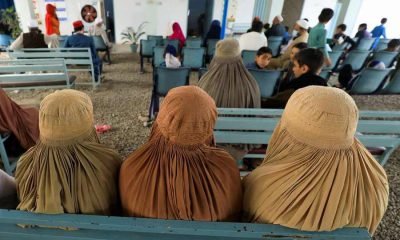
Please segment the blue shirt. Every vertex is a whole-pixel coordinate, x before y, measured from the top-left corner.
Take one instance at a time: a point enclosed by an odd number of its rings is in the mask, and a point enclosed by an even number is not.
[[[65,41],[64,46],[64,48],[90,48],[91,53],[93,62],[96,62],[98,59],[97,54],[94,43],[93,38],[86,36],[83,34],[78,33],[68,37]]]
[[[376,26],[372,31],[371,33],[373,38],[380,38],[382,35],[386,40],[386,33],[384,25],[379,25],[381,26]]]

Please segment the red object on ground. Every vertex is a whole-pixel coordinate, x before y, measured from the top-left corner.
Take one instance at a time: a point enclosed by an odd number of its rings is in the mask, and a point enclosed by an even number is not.
[[[111,129],[111,125],[95,125],[96,131],[98,133],[103,133],[109,131]]]

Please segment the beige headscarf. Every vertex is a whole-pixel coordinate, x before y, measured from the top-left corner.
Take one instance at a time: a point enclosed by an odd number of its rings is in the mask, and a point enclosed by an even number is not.
[[[280,122],[276,127],[268,146],[266,157],[261,166],[256,169],[244,179],[244,213],[247,219],[254,222],[271,223],[308,231],[329,231],[343,227],[368,227],[370,234],[375,231],[384,213],[388,203],[388,181],[384,170],[362,144],[354,137],[358,120],[358,110],[352,98],[341,89],[311,86],[296,91],[290,99],[285,109]]]
[[[216,107],[212,98],[199,88],[194,86],[186,86],[172,89],[165,98],[153,127],[149,141],[134,152],[125,160],[121,168],[119,181],[120,187],[121,201],[124,213],[130,216],[169,219],[216,221],[231,221],[240,219],[242,200],[242,192],[239,172],[234,160],[223,150],[210,146],[213,138],[213,130],[217,116]]]
[[[238,108],[259,108],[261,100],[259,88],[257,82],[245,67],[242,60],[238,41],[235,39],[225,39],[218,42],[216,46],[216,52],[207,72],[203,75],[198,84],[205,91],[215,100],[217,107]]]
[[[117,208],[118,200],[117,181],[121,159],[115,151],[104,145],[100,144],[94,128],[93,107],[90,98],[84,93],[74,90],[62,90],[49,95],[41,102],[39,116],[40,139],[37,144],[22,156],[18,162],[16,172],[17,191],[20,199],[17,209],[43,213],[63,213],[110,214]]]

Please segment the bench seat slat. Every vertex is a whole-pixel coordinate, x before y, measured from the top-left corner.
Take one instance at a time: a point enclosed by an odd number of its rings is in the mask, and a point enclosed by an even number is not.
[[[0,73],[11,73],[15,72],[20,73],[18,72],[37,71],[65,71],[65,65],[61,64],[50,64],[46,65],[16,65],[0,66]]]

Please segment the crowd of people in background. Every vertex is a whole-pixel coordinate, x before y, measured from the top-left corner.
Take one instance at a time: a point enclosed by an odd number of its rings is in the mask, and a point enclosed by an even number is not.
[[[195,86],[178,87],[171,90],[165,98],[152,128],[148,141],[123,161],[115,150],[100,143],[94,127],[92,101],[86,94],[75,90],[63,90],[52,93],[43,99],[39,109],[23,109],[11,100],[4,91],[0,90],[0,131],[10,131],[19,147],[16,151],[26,152],[19,159],[14,180],[0,170],[0,183],[9,186],[0,195],[14,196],[18,193],[19,203],[14,202],[17,209],[41,213],[77,213],[189,220],[216,221],[243,221],[278,224],[297,229],[313,231],[329,231],[346,226],[363,227],[374,233],[386,209],[388,202],[388,181],[384,170],[355,136],[359,111],[352,98],[344,90],[330,87],[319,74],[323,66],[333,65],[328,53],[326,24],[334,17],[334,10],[325,7],[318,16],[318,24],[310,29],[308,20],[300,19],[293,25],[298,34],[292,38],[283,24],[283,17],[279,15],[274,18],[271,26],[263,33],[264,25],[258,17],[254,19],[249,30],[238,39],[228,38],[218,41],[207,71]],[[269,142],[266,157],[257,168],[242,180],[234,159],[241,159],[256,145],[215,145],[213,131],[217,117],[217,108],[286,108]],[[47,4],[46,34],[40,33],[36,21],[29,24],[30,32],[22,34],[12,45],[12,49],[32,47],[58,47],[55,36],[60,35],[58,18],[52,5]],[[247,69],[283,69],[285,74],[274,96],[262,100],[258,84]],[[96,80],[101,75],[102,63],[96,52],[92,38],[85,35],[83,21],[73,21],[74,33],[65,40],[64,48],[90,48],[95,68]],[[361,24],[354,40],[345,34],[346,24],[338,25],[330,47],[349,42],[351,50],[364,38],[385,36],[385,17],[370,35],[365,24]],[[177,49],[171,45],[166,45],[162,67],[181,68],[180,53],[185,44],[186,38],[179,23],[175,21],[168,39],[180,41]],[[266,40],[275,36],[283,37],[285,45],[279,56],[274,56]],[[207,44],[208,39],[221,39],[221,23],[214,20],[202,43]],[[103,37],[106,46],[111,47],[102,26],[103,22],[99,19],[88,33]],[[242,50],[257,50],[254,62],[244,65],[241,55]],[[388,45],[387,51],[399,51],[400,40],[394,39]],[[378,63],[371,63],[369,67],[383,67]]]

